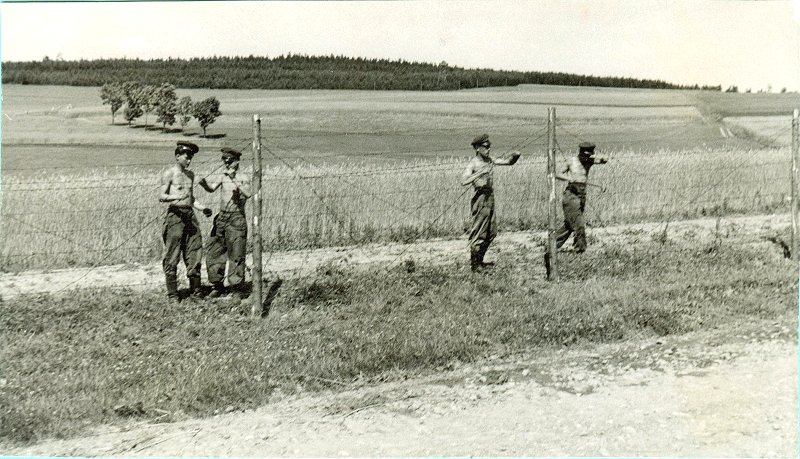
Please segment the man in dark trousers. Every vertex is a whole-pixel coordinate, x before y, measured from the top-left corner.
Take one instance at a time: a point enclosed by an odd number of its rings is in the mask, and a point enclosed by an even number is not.
[[[587,246],[584,218],[583,214],[586,203],[586,190],[590,168],[596,164],[606,164],[607,158],[595,156],[595,144],[588,142],[579,143],[578,155],[570,159],[567,167],[563,170],[563,174],[556,174],[556,179],[569,182],[564,192],[562,202],[564,217],[564,225],[556,234],[556,248],[563,246],[573,232],[575,233],[573,245],[576,253],[583,253]]]
[[[178,142],[175,151],[175,164],[161,174],[159,202],[169,203],[162,230],[162,236],[165,246],[165,252],[162,265],[165,274],[167,297],[174,301],[178,301],[177,282],[177,266],[182,255],[186,268],[191,296],[199,296],[201,285],[200,273],[202,256],[202,237],[194,209],[200,210],[207,217],[211,216],[212,210],[196,202],[193,195],[194,173],[188,169],[194,155],[200,150],[195,144],[188,142]]]
[[[484,257],[489,246],[497,234],[494,211],[493,178],[493,166],[498,165],[509,166],[515,164],[521,155],[518,151],[513,151],[510,158],[491,158],[490,153],[491,143],[487,134],[483,134],[472,141],[472,145],[475,155],[469,163],[462,176],[461,185],[465,186],[472,185],[475,192],[471,202],[472,225],[469,238],[470,256],[470,265],[473,272],[481,271],[492,264],[484,262]]]
[[[245,277],[245,264],[247,233],[247,223],[245,215],[245,201],[252,196],[248,176],[238,176],[238,171],[241,152],[230,148],[221,148],[221,158],[226,170],[213,180],[201,179],[199,183],[207,192],[212,193],[219,189],[220,205],[218,214],[215,218],[207,249],[207,269],[209,281],[213,287],[209,297],[218,297],[225,293],[224,278],[227,264],[229,264],[228,275],[228,286],[230,290],[239,294],[240,298],[244,296],[243,284]]]

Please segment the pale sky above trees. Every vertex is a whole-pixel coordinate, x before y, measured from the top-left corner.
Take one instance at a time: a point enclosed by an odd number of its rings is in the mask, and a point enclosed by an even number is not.
[[[10,3],[6,0],[0,6],[0,57],[4,62],[49,59],[149,58],[250,55],[277,56],[282,54],[341,55],[356,57],[397,59],[506,70],[550,71],[663,80],[678,84],[737,86],[741,89],[800,90],[800,0],[749,1],[727,0],[615,0],[395,1],[373,2],[314,1],[198,2]]]

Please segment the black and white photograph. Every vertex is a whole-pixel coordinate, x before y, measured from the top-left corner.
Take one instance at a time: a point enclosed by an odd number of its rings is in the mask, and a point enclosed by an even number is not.
[[[797,458],[798,450],[798,292],[800,269],[800,0],[746,0],[46,1],[3,0],[0,14],[0,457],[210,457],[214,458],[571,457]]]

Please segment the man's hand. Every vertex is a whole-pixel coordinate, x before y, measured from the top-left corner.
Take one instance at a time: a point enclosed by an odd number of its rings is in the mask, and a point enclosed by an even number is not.
[[[203,213],[205,217],[211,217],[213,213],[213,212],[210,208],[206,207],[202,209],[202,213]]]

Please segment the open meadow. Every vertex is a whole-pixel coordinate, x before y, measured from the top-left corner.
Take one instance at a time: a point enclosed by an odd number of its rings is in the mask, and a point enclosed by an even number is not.
[[[252,151],[252,114],[261,114],[264,165],[264,235],[266,251],[461,236],[467,224],[470,193],[458,185],[459,174],[472,154],[469,142],[477,133],[490,133],[496,156],[518,148],[524,154],[518,166],[496,170],[499,230],[541,229],[546,226],[546,107],[556,106],[558,159],[562,166],[580,141],[591,140],[613,160],[609,166],[595,168],[595,181],[608,189],[604,194],[592,188],[588,210],[589,226],[711,216],[788,211],[791,107],[800,105],[797,94],[723,94],[688,91],[528,86],[447,92],[178,90],[196,100],[213,95],[221,101],[222,116],[208,128],[208,138],[200,138],[197,125],[165,131],[155,125],[155,114],[130,125],[111,125],[110,111],[100,103],[98,88],[6,85],[3,89],[1,266],[8,271],[155,261],[161,256],[160,225],[164,209],[156,200],[159,171],[171,164],[176,140],[189,139],[202,146],[192,166],[199,177],[219,172],[218,148],[226,146]],[[213,201],[198,189],[200,202]],[[200,218],[207,233],[211,222]]]
[[[191,166],[199,178],[219,173],[219,147],[244,149],[243,170],[251,171],[252,115],[261,115],[264,169],[263,227],[267,270],[281,258],[268,255],[293,249],[357,250],[368,243],[411,243],[433,238],[462,242],[468,224],[471,189],[459,187],[460,174],[473,153],[469,142],[482,132],[491,135],[494,156],[519,149],[523,156],[516,166],[494,170],[500,233],[547,228],[547,106],[557,107],[557,159],[561,169],[581,141],[592,140],[611,162],[592,169],[592,181],[606,189],[589,189],[587,214],[590,249],[584,255],[559,255],[560,283],[545,282],[542,262],[543,237],[529,232],[509,243],[499,239],[489,252],[498,265],[488,276],[473,275],[450,254],[437,264],[420,257],[374,269],[357,269],[346,263],[327,263],[272,283],[265,320],[246,320],[244,306],[228,298],[168,303],[161,290],[132,288],[133,281],[118,287],[12,295],[0,299],[0,449],[7,451],[49,439],[94,435],[99,425],[123,429],[137,422],[157,431],[161,424],[249,409],[306,393],[372,386],[475,367],[477,384],[499,388],[518,375],[488,374],[484,362],[511,362],[573,346],[595,353],[598,346],[618,343],[656,348],[675,336],[701,343],[725,341],[747,348],[758,340],[797,340],[796,263],[787,259],[791,172],[791,110],[800,105],[798,94],[730,94],[678,91],[529,86],[445,92],[178,90],[178,96],[218,97],[223,114],[202,139],[198,125],[165,131],[139,118],[133,126],[113,125],[96,88],[3,86],[1,166],[0,275],[17,283],[48,277],[55,268],[108,266],[120,272],[138,262],[160,275],[162,205],[157,202],[159,172],[173,163],[175,141],[192,140],[202,148]],[[627,352],[619,372],[643,368],[663,372],[659,358]],[[673,221],[705,217],[697,228],[667,231]],[[353,401],[341,419],[384,400]],[[216,210],[213,198],[198,188],[196,197]],[[733,218],[754,215],[751,226],[737,225]],[[606,355],[597,355],[599,371],[611,368]],[[541,385],[565,390],[537,372]],[[205,237],[211,220],[198,216]],[[789,431],[786,416],[774,431]],[[46,455],[67,454],[56,445]]]

